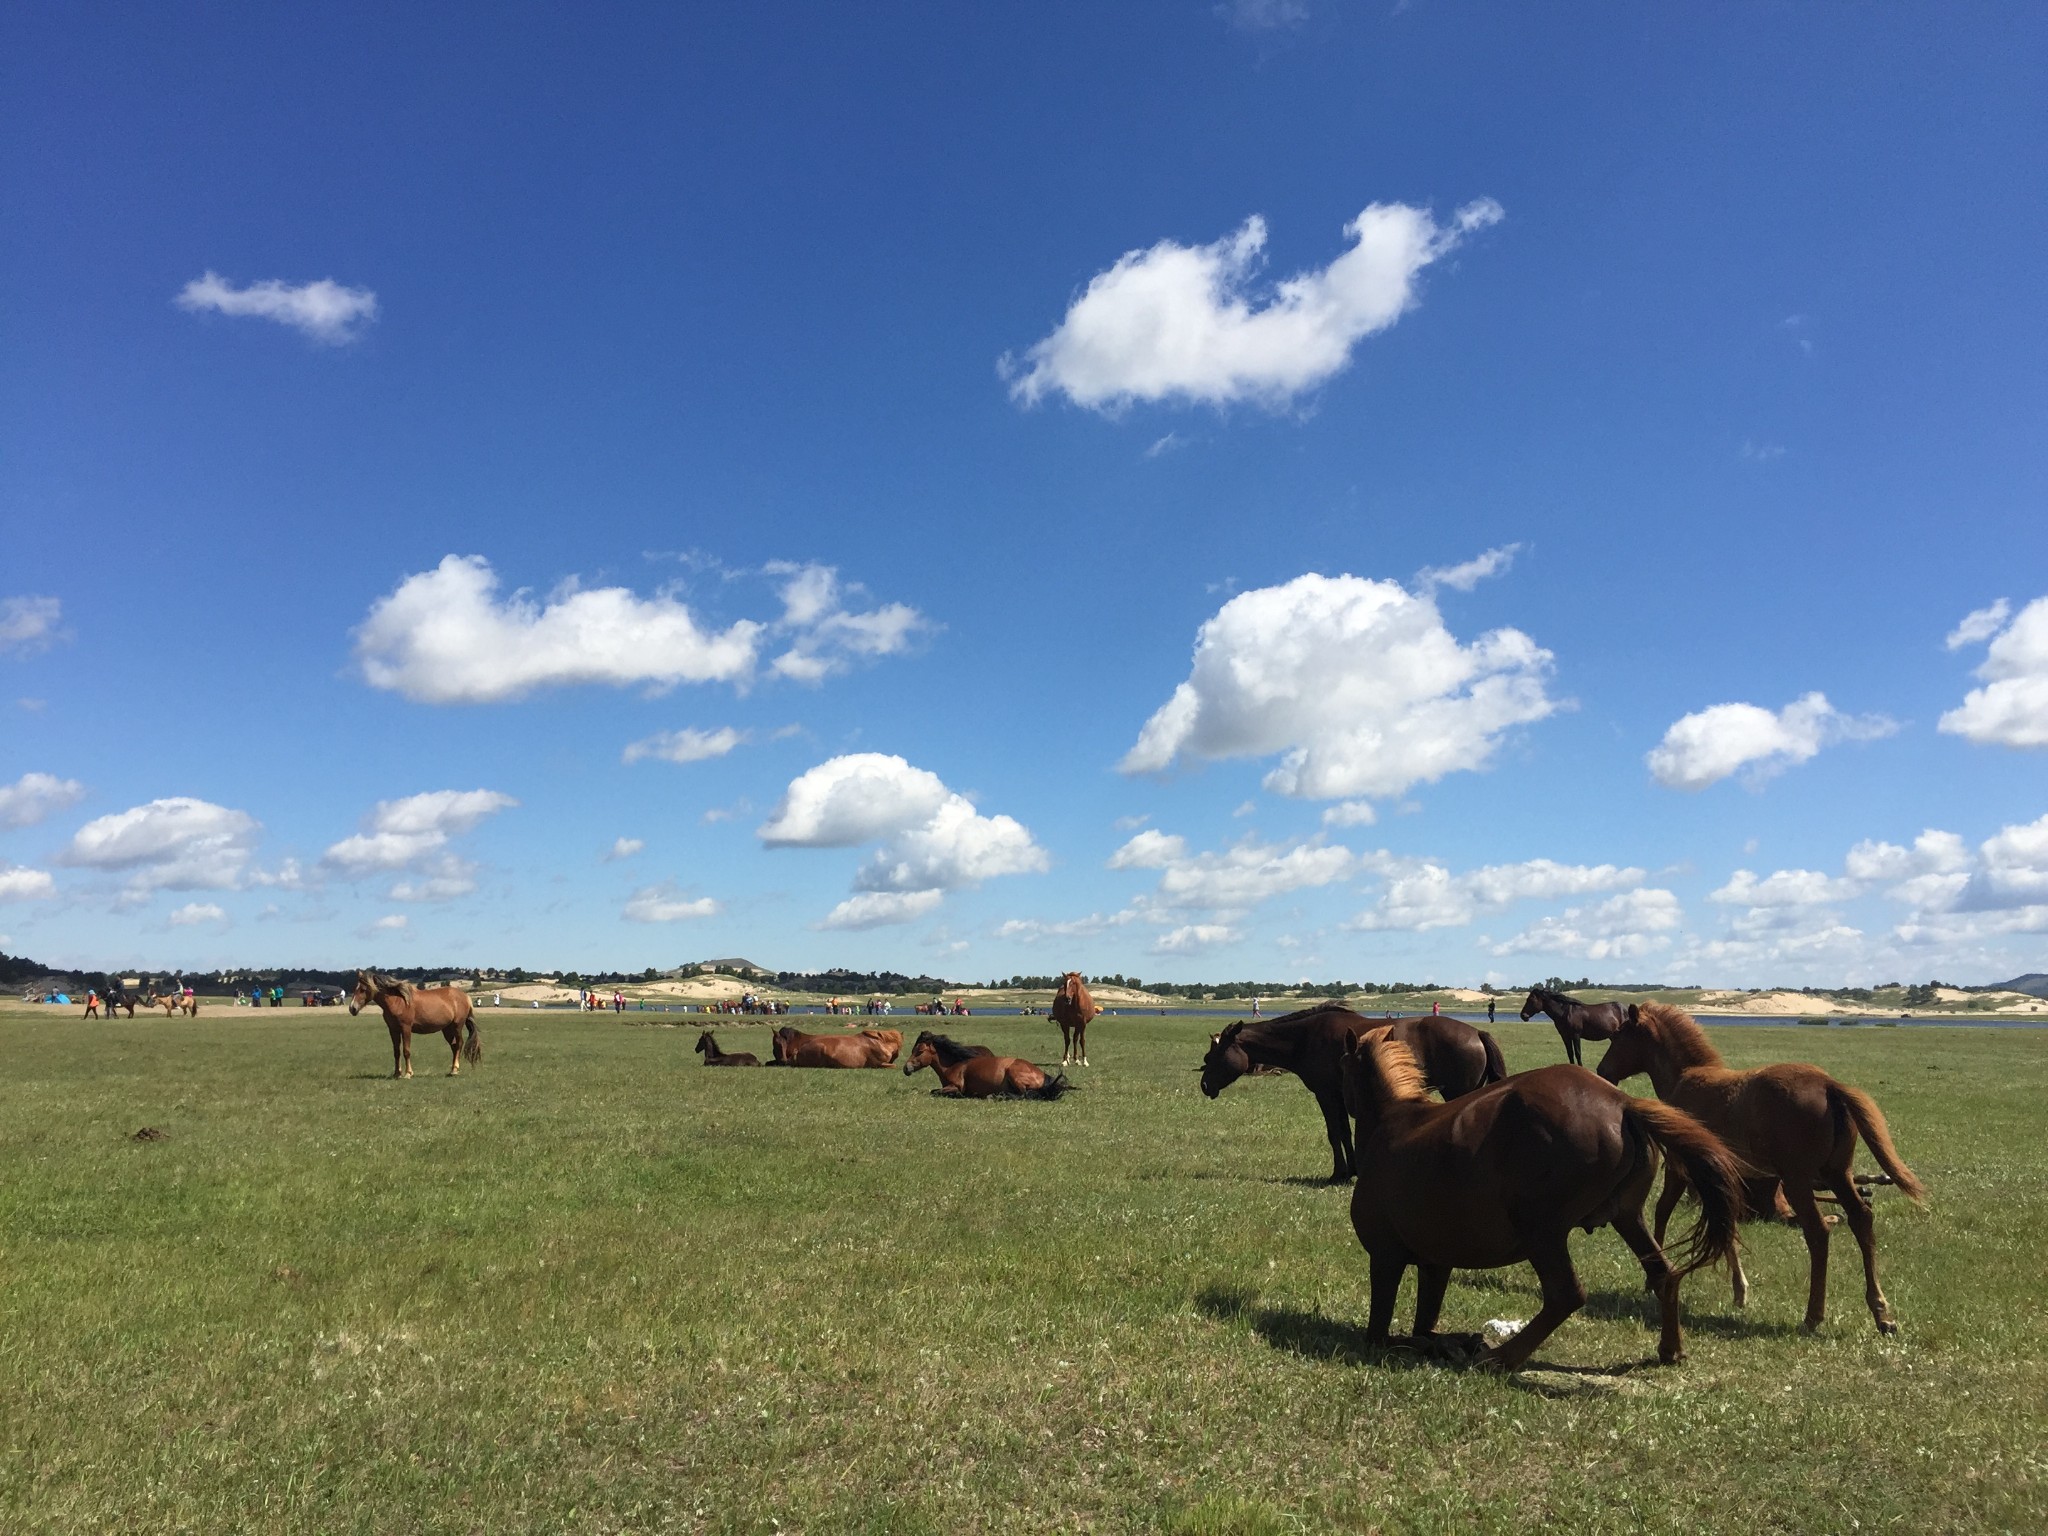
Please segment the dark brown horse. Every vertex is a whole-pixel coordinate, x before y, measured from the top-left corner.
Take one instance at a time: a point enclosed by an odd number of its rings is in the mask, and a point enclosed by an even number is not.
[[[757,1057],[749,1052],[731,1053],[721,1051],[711,1030],[701,1031],[694,1050],[705,1058],[704,1065],[711,1067],[758,1067],[760,1063]]]
[[[1750,1168],[1777,1180],[1807,1243],[1810,1259],[1809,1294],[1804,1327],[1811,1332],[1824,1321],[1829,1231],[1815,1201],[1816,1187],[1832,1191],[1860,1247],[1865,1271],[1867,1303],[1880,1334],[1893,1334],[1897,1327],[1879,1284],[1873,1219],[1850,1168],[1859,1134],[1893,1183],[1917,1203],[1924,1199],[1924,1187],[1895,1151],[1882,1111],[1866,1093],[1837,1081],[1815,1065],[1783,1063],[1745,1071],[1729,1069],[1692,1016],[1674,1006],[1653,1002],[1629,1006],[1622,1026],[1598,1065],[1601,1078],[1617,1084],[1638,1073],[1648,1073],[1659,1099],[1688,1111],[1715,1131]],[[1675,1165],[1669,1172],[1657,1206],[1656,1229],[1659,1236],[1688,1181]],[[1746,1304],[1747,1281],[1737,1258],[1732,1265],[1736,1305]]]
[[[1035,1064],[1023,1059],[997,1056],[986,1047],[963,1045],[938,1032],[926,1031],[918,1036],[902,1070],[907,1077],[929,1066],[942,1083],[935,1096],[974,1098],[1019,1098],[1055,1100],[1070,1087],[1063,1074],[1050,1077]]]
[[[1352,1225],[1370,1260],[1369,1342],[1386,1343],[1402,1277],[1410,1264],[1419,1270],[1414,1341],[1431,1344],[1452,1269],[1494,1269],[1526,1261],[1537,1273],[1544,1299],[1536,1317],[1483,1356],[1490,1367],[1514,1370],[1587,1299],[1567,1243],[1572,1229],[1612,1225],[1638,1259],[1660,1307],[1659,1359],[1669,1365],[1683,1358],[1679,1311],[1679,1282],[1690,1270],[1734,1254],[1743,1174],[1733,1154],[1693,1118],[1665,1104],[1631,1098],[1579,1066],[1556,1065],[1517,1075],[1446,1104],[1431,1103],[1413,1055],[1382,1028],[1354,1042],[1344,1060],[1345,1097],[1358,1122],[1358,1177],[1352,1201]],[[1675,1269],[1645,1227],[1642,1214],[1661,1152],[1700,1190],[1702,1211]]]
[[[899,1030],[866,1029],[853,1034],[809,1034],[784,1025],[772,1033],[774,1064],[795,1067],[841,1068],[884,1068],[893,1065],[901,1050],[902,1036]]]
[[[1061,1029],[1063,1044],[1062,1066],[1076,1063],[1087,1067],[1086,1036],[1087,1024],[1101,1012],[1078,972],[1066,972],[1058,981],[1050,1006],[1051,1016]]]
[[[1625,1018],[1623,1005],[1613,1002],[1587,1004],[1560,992],[1534,985],[1529,991],[1520,1012],[1521,1020],[1527,1021],[1540,1011],[1550,1017],[1565,1047],[1568,1062],[1582,1066],[1582,1040],[1605,1041],[1611,1039]]]
[[[1376,1022],[1332,1002],[1267,1020],[1233,1023],[1213,1037],[1202,1067],[1201,1091],[1212,1099],[1256,1065],[1291,1071],[1315,1097],[1324,1117],[1333,1159],[1332,1182],[1349,1178],[1354,1171],[1352,1126],[1344,1105],[1340,1069],[1349,1037],[1386,1024],[1422,1065],[1428,1084],[1449,1100],[1507,1076],[1499,1046],[1491,1035],[1453,1018],[1426,1015]]]
[[[420,988],[409,982],[369,970],[360,970],[348,999],[349,1013],[354,1016],[373,1002],[381,1012],[389,1030],[394,1058],[393,1078],[412,1077],[411,1043],[414,1033],[441,1033],[451,1051],[450,1077],[458,1074],[462,1061],[479,1064],[482,1054],[477,1026],[467,991],[453,987]]]

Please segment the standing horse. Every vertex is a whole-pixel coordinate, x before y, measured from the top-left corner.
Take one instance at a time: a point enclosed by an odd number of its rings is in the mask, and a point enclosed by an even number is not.
[[[998,1057],[985,1047],[963,1045],[942,1034],[926,1030],[919,1035],[902,1070],[907,1077],[929,1066],[943,1085],[934,1091],[935,1096],[970,1098],[1020,1098],[1055,1101],[1069,1086],[1063,1074],[1050,1077],[1037,1065],[1021,1058]]]
[[[1893,1183],[1918,1204],[1924,1201],[1924,1186],[1898,1156],[1880,1108],[1866,1093],[1837,1081],[1817,1066],[1789,1062],[1743,1071],[1728,1068],[1697,1022],[1676,1006],[1653,1002],[1629,1006],[1622,1026],[1599,1063],[1599,1076],[1613,1084],[1647,1072],[1659,1099],[1688,1111],[1714,1130],[1748,1166],[1777,1181],[1806,1240],[1810,1258],[1809,1295],[1803,1328],[1813,1332],[1824,1321],[1829,1230],[1816,1202],[1815,1187],[1831,1189],[1860,1247],[1866,1278],[1866,1300],[1881,1335],[1898,1331],[1878,1281],[1873,1218],[1850,1170],[1858,1133]],[[1659,1236],[1688,1182],[1675,1165],[1668,1173],[1655,1216]],[[1746,1304],[1747,1283],[1738,1258],[1730,1256],[1736,1306]]]
[[[1374,1022],[1333,1002],[1267,1020],[1233,1023],[1213,1037],[1202,1067],[1201,1091],[1212,1100],[1238,1078],[1261,1066],[1292,1072],[1315,1097],[1323,1113],[1333,1158],[1332,1183],[1349,1178],[1356,1169],[1350,1119],[1344,1105],[1340,1069],[1349,1036],[1378,1026]],[[1504,1060],[1493,1036],[1458,1020],[1439,1016],[1413,1016],[1390,1022],[1391,1034],[1420,1061],[1428,1083],[1449,1100],[1506,1077]]]
[[[707,1029],[701,1032],[695,1046],[695,1052],[705,1057],[704,1065],[711,1067],[758,1067],[760,1063],[757,1057],[751,1053],[730,1053],[721,1051],[711,1030]]]
[[[1625,1018],[1624,1006],[1614,1002],[1587,1004],[1565,994],[1540,986],[1531,986],[1521,1010],[1520,1019],[1527,1021],[1540,1011],[1549,1016],[1564,1044],[1568,1061],[1574,1065],[1582,1065],[1582,1040],[1602,1041],[1611,1040]]]
[[[1061,1029],[1063,1042],[1062,1067],[1073,1063],[1088,1066],[1085,1040],[1087,1024],[1101,1013],[1079,972],[1066,972],[1058,982],[1050,1006],[1051,1016]]]
[[[440,1032],[451,1049],[450,1077],[458,1074],[462,1060],[479,1063],[482,1055],[477,1026],[469,998],[465,990],[453,987],[419,988],[405,980],[363,969],[357,975],[348,1003],[351,1017],[372,1002],[380,1009],[390,1034],[394,1060],[393,1078],[412,1077],[411,1044],[414,1032]],[[466,1043],[461,1039],[464,1026],[468,1027]]]
[[[1586,1292],[1572,1265],[1568,1242],[1572,1228],[1612,1225],[1637,1257],[1660,1307],[1659,1360],[1668,1365],[1683,1358],[1679,1311],[1679,1281],[1692,1270],[1734,1254],[1743,1174],[1733,1154],[1693,1117],[1657,1101],[1633,1099],[1580,1067],[1556,1065],[1530,1071],[1442,1105],[1429,1102],[1423,1076],[1408,1048],[1377,1028],[1348,1048],[1343,1067],[1346,1103],[1358,1120],[1358,1177],[1351,1208],[1353,1227],[1370,1260],[1369,1342],[1386,1344],[1403,1273],[1411,1263],[1419,1270],[1414,1342],[1431,1343],[1452,1269],[1494,1269],[1525,1261],[1537,1272],[1543,1300],[1537,1316],[1483,1357],[1493,1369],[1516,1370],[1557,1327],[1585,1304]],[[1675,1269],[1643,1224],[1643,1211],[1661,1152],[1700,1190],[1702,1211]]]
[[[174,1017],[184,1004],[181,996],[151,993],[147,1000],[147,1007],[162,1007],[165,1011],[167,1019]]]

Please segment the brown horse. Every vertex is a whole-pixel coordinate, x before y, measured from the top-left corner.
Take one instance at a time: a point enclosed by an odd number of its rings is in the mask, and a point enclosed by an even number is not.
[[[1646,1071],[1660,1099],[1684,1109],[1712,1128],[1752,1170],[1777,1180],[1807,1243],[1810,1259],[1809,1296],[1803,1327],[1815,1331],[1824,1320],[1829,1231],[1816,1203],[1815,1188],[1826,1188],[1834,1194],[1861,1250],[1866,1280],[1866,1300],[1880,1334],[1893,1334],[1897,1327],[1879,1284],[1873,1219],[1850,1168],[1859,1133],[1893,1183],[1917,1203],[1924,1201],[1924,1188],[1895,1150],[1882,1111],[1866,1093],[1837,1081],[1817,1066],[1788,1062],[1745,1071],[1729,1069],[1692,1016],[1674,1006],[1653,1002],[1629,1006],[1624,1023],[1598,1065],[1599,1076],[1614,1084]],[[1679,1168],[1671,1168],[1657,1206],[1656,1227],[1659,1236],[1688,1183]],[[1731,1264],[1736,1306],[1746,1304],[1747,1283],[1738,1258]]]
[[[997,1056],[985,1047],[963,1045],[938,1032],[927,1031],[920,1033],[902,1070],[907,1077],[929,1066],[943,1085],[934,1091],[935,1096],[974,1098],[1019,1098],[1055,1100],[1070,1087],[1063,1074],[1050,1077],[1040,1068],[1027,1060]]]
[[[167,995],[151,993],[145,1002],[148,1007],[162,1007],[165,1011],[167,1019],[174,1017],[184,1006],[184,1000],[180,994]]]
[[[450,1077],[458,1074],[463,1059],[475,1065],[482,1057],[478,1029],[467,992],[455,987],[419,988],[407,981],[367,970],[360,970],[348,1000],[351,1017],[373,1002],[380,1009],[390,1034],[394,1060],[393,1078],[412,1077],[411,1043],[414,1032],[440,1032],[451,1049]],[[466,1042],[462,1040],[464,1025],[468,1028]]]
[[[1086,1027],[1101,1011],[1090,994],[1079,972],[1066,972],[1056,984],[1050,1007],[1051,1016],[1061,1029],[1063,1044],[1062,1066],[1077,1063],[1087,1067]]]
[[[701,1031],[694,1050],[705,1058],[704,1065],[711,1067],[758,1067],[760,1063],[757,1057],[751,1053],[730,1053],[722,1051],[718,1046],[712,1031],[708,1030]]]
[[[885,1068],[894,1064],[901,1050],[902,1036],[899,1030],[866,1029],[854,1034],[838,1035],[807,1034],[788,1025],[773,1031],[774,1064],[797,1067],[842,1068]]]
[[[125,989],[109,994],[103,1001],[106,1018],[111,1019],[115,1008],[125,1008],[128,1019],[134,1018],[137,1001],[133,995],[126,993]]]
[[[1612,1225],[1637,1257],[1660,1307],[1659,1360],[1668,1365],[1683,1358],[1679,1311],[1679,1283],[1690,1270],[1734,1254],[1743,1174],[1733,1154],[1691,1116],[1655,1101],[1633,1099],[1582,1068],[1559,1064],[1518,1075],[1446,1104],[1432,1103],[1413,1055],[1383,1028],[1353,1042],[1344,1059],[1344,1097],[1359,1123],[1358,1178],[1352,1201],[1352,1225],[1370,1260],[1369,1342],[1386,1343],[1403,1273],[1411,1263],[1419,1270],[1414,1341],[1431,1344],[1452,1269],[1492,1269],[1526,1261],[1537,1273],[1544,1301],[1535,1318],[1482,1357],[1488,1366],[1513,1371],[1587,1299],[1569,1255],[1571,1229]],[[1675,1269],[1644,1225],[1642,1211],[1655,1176],[1659,1150],[1700,1189],[1702,1211]]]
[[[1565,1047],[1567,1059],[1572,1065],[1582,1065],[1582,1040],[1609,1041],[1621,1025],[1625,1016],[1622,1005],[1612,1002],[1590,1004],[1541,986],[1531,986],[1520,1012],[1521,1020],[1527,1021],[1540,1011],[1550,1017]]]
[[[1257,1065],[1292,1072],[1315,1097],[1324,1117],[1333,1159],[1332,1183],[1351,1177],[1354,1171],[1353,1136],[1343,1097],[1340,1069],[1349,1037],[1381,1025],[1335,1003],[1324,1003],[1269,1020],[1238,1021],[1214,1036],[1202,1067],[1202,1090],[1211,1100]],[[1423,1014],[1390,1021],[1391,1034],[1420,1061],[1428,1083],[1449,1100],[1506,1077],[1504,1060],[1493,1036],[1455,1019]]]

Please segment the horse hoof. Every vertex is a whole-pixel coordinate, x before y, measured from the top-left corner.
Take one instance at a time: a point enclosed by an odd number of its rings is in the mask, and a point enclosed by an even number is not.
[[[1819,1319],[1807,1319],[1801,1323],[1801,1332],[1808,1335],[1818,1334],[1823,1321]]]
[[[1660,1348],[1659,1355],[1660,1364],[1664,1366],[1675,1366],[1684,1362],[1686,1358],[1684,1350],[1680,1348],[1667,1353]]]
[[[1877,1321],[1877,1329],[1881,1336],[1889,1337],[1896,1336],[1899,1332],[1899,1326],[1895,1321],[1887,1319]]]

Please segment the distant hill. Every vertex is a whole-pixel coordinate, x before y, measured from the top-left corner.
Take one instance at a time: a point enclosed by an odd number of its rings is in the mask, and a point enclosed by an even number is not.
[[[716,970],[729,974],[739,973],[772,976],[774,972],[747,959],[733,957],[702,960],[694,963],[695,967],[704,971]],[[673,976],[691,967],[685,966],[666,974]]]
[[[2048,973],[2029,973],[2015,979],[1995,984],[1987,990],[2001,990],[2018,992],[2048,1000]]]

